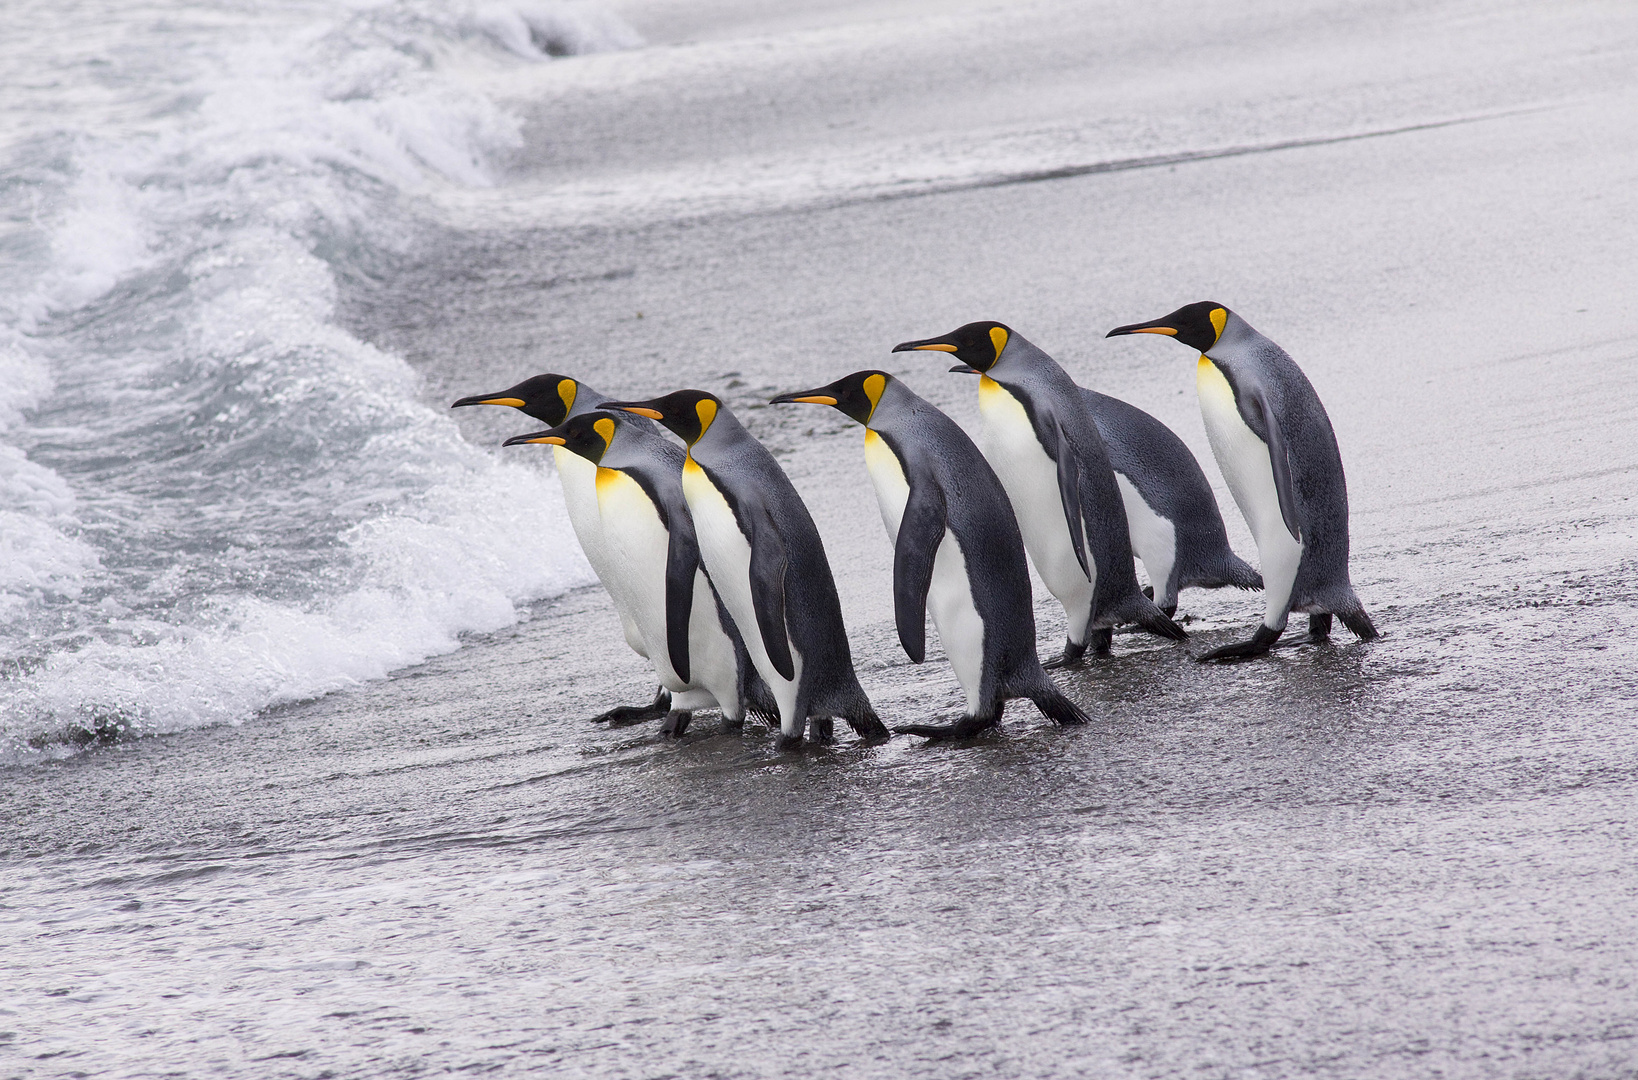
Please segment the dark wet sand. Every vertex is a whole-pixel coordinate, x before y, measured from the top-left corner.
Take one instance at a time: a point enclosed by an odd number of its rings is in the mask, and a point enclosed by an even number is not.
[[[380,683],[221,728],[140,741],[33,768],[0,798],[11,878],[0,903],[25,962],[8,979],[18,996],[63,991],[55,1059],[4,1057],[8,1075],[406,1075],[458,1070],[613,1076],[1276,1076],[1618,1077],[1638,1073],[1638,877],[1632,807],[1638,792],[1634,395],[1638,129],[1630,91],[1580,87],[1543,111],[1380,139],[912,199],[601,230],[454,232],[346,301],[353,329],[421,367],[432,402],[503,386],[539,369],[570,372],[611,393],[717,388],[781,457],[826,535],[864,684],[891,723],[953,714],[959,693],[939,654],[911,667],[892,633],[888,556],[855,429],[818,409],[760,407],[771,394],[882,365],[971,426],[973,385],[887,348],[979,317],[1007,320],[1090,384],[1160,415],[1211,465],[1192,395],[1192,355],[1163,340],[1101,341],[1103,330],[1209,296],[1237,309],[1303,363],[1330,409],[1350,475],[1356,584],[1385,638],[1284,649],[1257,663],[1206,669],[1188,656],[1241,634],[1262,610],[1257,595],[1184,594],[1197,636],[1184,648],[1121,634],[1115,655],[1062,679],[1096,723],[1060,732],[1017,703],[1000,734],[957,747],[895,741],[779,754],[765,731],[723,736],[705,715],[679,746],[582,718],[652,689],[597,589],[537,605],[529,621]],[[460,418],[473,440],[496,442],[529,422],[499,410]],[[149,958],[137,966],[101,962],[104,934]],[[1043,649],[1061,639],[1062,613],[1038,603]],[[1220,492],[1237,549],[1254,558],[1244,524]]]

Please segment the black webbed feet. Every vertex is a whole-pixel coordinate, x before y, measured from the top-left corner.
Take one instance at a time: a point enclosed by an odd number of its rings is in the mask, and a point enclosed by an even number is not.
[[[918,736],[934,740],[964,739],[973,737],[999,724],[1001,718],[997,715],[992,717],[964,717],[952,724],[944,725],[913,725],[897,726],[893,730],[900,734]]]
[[[1082,662],[1087,648],[1086,643],[1078,644],[1071,640],[1066,640],[1063,653],[1057,658],[1046,662],[1042,665],[1044,669],[1050,670],[1076,666]]]
[[[592,723],[606,722],[614,727],[628,726],[664,717],[670,712],[671,695],[663,686],[659,689],[653,702],[645,706],[618,706],[591,718]]]
[[[1260,624],[1251,639],[1246,641],[1223,646],[1213,650],[1197,658],[1199,662],[1230,661],[1265,655],[1283,631],[1273,630]]]
[[[667,713],[660,730],[661,736],[667,738],[679,738],[684,734],[692,720],[692,712],[685,710],[672,710]]]
[[[1333,616],[1327,613],[1309,615],[1309,631],[1308,640],[1315,643],[1327,641],[1329,639],[1333,623]]]

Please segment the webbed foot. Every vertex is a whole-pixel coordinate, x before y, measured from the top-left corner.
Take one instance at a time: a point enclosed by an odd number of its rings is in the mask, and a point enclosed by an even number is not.
[[[627,726],[664,717],[670,712],[671,693],[661,686],[652,704],[644,706],[618,706],[591,718],[590,722],[605,722],[614,727]]]
[[[1308,640],[1313,643],[1328,641],[1332,629],[1333,619],[1330,613],[1323,613],[1309,615],[1309,631]]]
[[[662,737],[673,738],[680,738],[688,728],[692,718],[692,712],[687,710],[673,710],[668,712],[661,726],[660,733]]]
[[[900,734],[919,736],[932,740],[961,739],[970,738],[998,725],[1000,720],[999,716],[991,717],[964,717],[952,724],[946,725],[909,725],[894,727],[894,731]]]
[[[1275,641],[1280,637],[1282,631],[1274,630],[1260,624],[1251,639],[1246,641],[1223,646],[1213,650],[1197,658],[1199,662],[1227,661],[1249,658],[1266,654]]]
[[[1086,643],[1078,644],[1071,640],[1066,640],[1063,653],[1057,658],[1046,662],[1042,665],[1044,669],[1050,670],[1076,666],[1081,663],[1087,648]]]

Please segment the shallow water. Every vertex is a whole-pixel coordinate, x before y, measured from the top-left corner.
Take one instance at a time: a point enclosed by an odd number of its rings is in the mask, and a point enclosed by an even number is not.
[[[9,622],[0,879],[3,1075],[384,1075],[453,1070],[649,1076],[876,1075],[1628,1076],[1635,1070],[1635,565],[1634,230],[1634,18],[1620,5],[1201,8],[791,5],[633,3],[576,12],[613,52],[531,61],[486,30],[499,15],[401,7],[213,15],[219,37],[162,8],[122,54],[130,79],[75,115],[88,130],[61,171],[19,165],[13,195],[13,273],[69,281],[64,220],[94,212],[84,161],[172,140],[98,189],[141,202],[143,169],[161,177],[136,264],[12,314],[11,481],[45,493],[7,516]],[[768,732],[722,735],[705,715],[679,746],[581,719],[653,688],[562,528],[544,454],[497,444],[531,422],[502,410],[443,410],[450,399],[558,369],[620,394],[711,386],[780,454],[826,537],[865,686],[890,722],[954,714],[961,697],[939,654],[909,666],[893,634],[888,558],[854,426],[821,410],[761,406],[772,394],[883,365],[970,426],[973,385],[889,346],[979,318],[1005,319],[1093,385],[1166,419],[1211,466],[1182,348],[1101,333],[1207,296],[1229,304],[1296,356],[1328,405],[1349,471],[1356,584],[1385,638],[1279,649],[1267,661],[1206,669],[1187,659],[1255,621],[1258,596],[1184,593],[1195,639],[1183,648],[1122,633],[1114,657],[1062,678],[1095,725],[1059,732],[1016,703],[1001,734],[956,748],[906,741],[778,754]],[[206,92],[235,70],[221,41],[264,17],[292,34],[280,71],[350,61],[392,75],[340,108],[392,107],[382,147],[405,147],[430,95],[490,121],[495,141],[459,142],[474,173],[413,153],[395,180],[321,164],[286,185],[288,158],[219,145]],[[284,203],[347,206],[351,232],[264,221]],[[278,146],[328,108],[292,98],[291,120],[252,129]],[[1043,648],[1062,637],[1062,612],[1037,604]],[[165,63],[173,32],[211,71]],[[1255,552],[1220,486],[1236,549]],[[167,112],[159,70],[188,89]],[[55,561],[18,561],[20,534]]]

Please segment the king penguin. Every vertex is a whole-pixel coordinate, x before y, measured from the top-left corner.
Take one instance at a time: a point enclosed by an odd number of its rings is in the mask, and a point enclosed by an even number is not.
[[[979,445],[1011,499],[1029,556],[1045,584],[1063,606],[1068,620],[1068,637],[1063,656],[1047,666],[1054,667],[1078,662],[1091,642],[1097,652],[1107,651],[1113,626],[1135,621],[1149,631],[1180,641],[1188,635],[1140,591],[1125,510],[1106,447],[1076,385],[1050,356],[1001,323],[974,321],[943,337],[899,343],[894,352],[930,350],[951,353],[961,362],[957,369],[980,372],[980,409],[985,422]]]
[[[636,428],[640,421],[630,414],[595,411],[576,414],[554,429],[509,438],[503,445],[538,443],[563,447],[596,466],[596,499],[613,573],[607,584],[611,592],[623,591],[623,608],[632,615],[663,687],[673,696],[662,734],[680,737],[689,725],[693,709],[720,706],[725,726],[742,727],[746,704],[768,716],[776,706],[752,666],[738,630],[716,593],[705,571],[681,483],[682,453],[661,435]]]
[[[682,472],[683,491],[696,528],[701,553],[712,580],[743,635],[755,666],[777,701],[784,744],[800,744],[812,718],[813,742],[831,741],[834,717],[844,717],[858,734],[871,740],[890,736],[857,680],[834,581],[819,534],[803,501],[770,452],[748,432],[717,397],[699,390],[682,390],[653,400],[605,402],[605,408],[623,410],[661,422],[689,446]]]
[[[775,397],[773,403],[829,404],[865,427],[865,459],[894,555],[894,612],[901,645],[913,663],[922,664],[925,654],[925,620],[929,611],[966,700],[966,714],[954,724],[899,726],[896,732],[933,738],[965,738],[999,724],[1007,699],[1025,696],[1058,725],[1085,724],[1087,716],[1058,690],[1038,661],[1033,606],[1021,535],[1002,483],[974,444],[953,421],[885,371],[860,371],[820,388]]]
[[[616,591],[607,587],[613,572],[597,504],[596,489],[596,466],[560,446],[554,446],[553,455],[571,526],[587,560],[613,600],[627,644],[644,659],[651,659],[635,620]],[[468,396],[454,402],[451,408],[476,405],[510,406],[551,427],[563,423],[567,418],[596,409],[605,397],[572,377],[549,373],[535,376],[499,393]],[[668,716],[671,706],[669,693],[662,684],[650,706],[618,706],[591,719],[627,725]]]
[[[1213,649],[1201,660],[1225,660],[1264,654],[1284,631],[1290,611],[1309,613],[1312,639],[1328,637],[1333,613],[1364,641],[1379,635],[1351,585],[1348,567],[1349,545],[1347,492],[1339,449],[1329,418],[1312,385],[1288,354],[1224,306],[1205,300],[1184,307],[1162,319],[1118,327],[1106,336],[1150,333],[1170,336],[1200,352],[1196,381],[1203,421],[1217,462],[1258,545],[1265,586],[1265,617],[1250,640]]]

